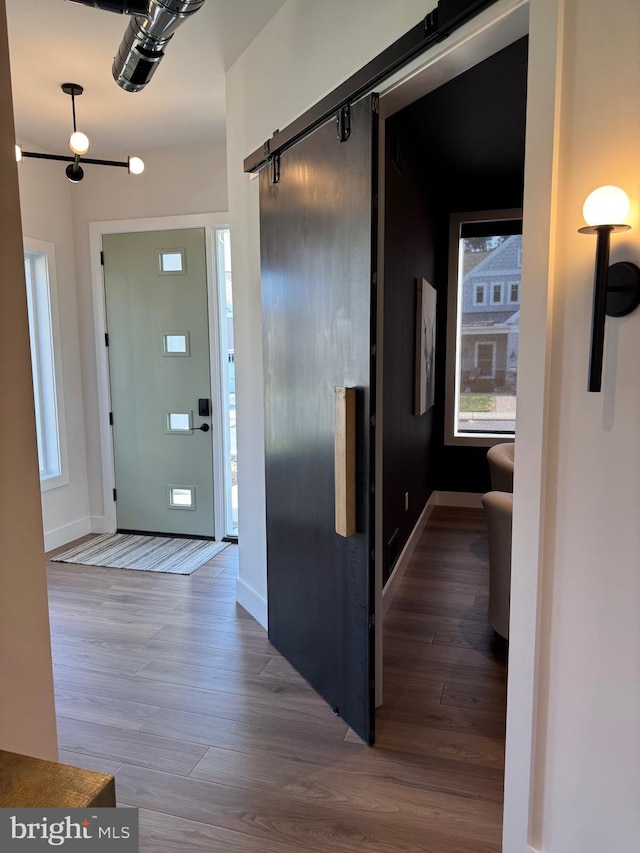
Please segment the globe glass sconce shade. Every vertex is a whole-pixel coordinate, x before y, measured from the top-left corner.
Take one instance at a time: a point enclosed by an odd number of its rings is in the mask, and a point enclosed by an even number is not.
[[[583,216],[588,226],[596,227],[603,225],[620,225],[626,223],[630,209],[629,197],[621,188],[611,185],[607,185],[598,188],[591,192],[585,201],[583,208]]]
[[[83,156],[89,151],[90,143],[87,135],[79,131],[74,131],[71,135],[69,141],[69,147],[72,152],[73,153],[79,156]]]
[[[128,159],[128,170],[130,174],[138,175],[143,173],[145,167],[144,163],[142,159],[136,156],[130,156]]]

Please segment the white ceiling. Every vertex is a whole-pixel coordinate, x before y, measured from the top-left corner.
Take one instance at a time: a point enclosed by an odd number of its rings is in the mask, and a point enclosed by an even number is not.
[[[64,153],[72,126],[71,99],[60,91],[60,84],[70,81],[84,86],[84,94],[76,100],[77,125],[91,137],[91,156],[108,158],[153,148],[221,141],[225,135],[225,73],[286,0],[207,0],[202,8],[179,27],[148,86],[139,93],[127,93],[118,87],[111,76],[112,62],[128,22],[128,17],[61,0],[6,0],[9,35],[16,136],[21,141],[34,143],[54,153]]]

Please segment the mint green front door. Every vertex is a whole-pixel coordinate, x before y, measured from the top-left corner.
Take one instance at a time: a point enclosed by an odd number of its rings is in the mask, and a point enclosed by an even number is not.
[[[214,535],[213,458],[210,406],[211,389],[205,239],[204,229],[107,235],[103,236],[105,294],[108,336],[117,520],[118,529],[209,537]]]

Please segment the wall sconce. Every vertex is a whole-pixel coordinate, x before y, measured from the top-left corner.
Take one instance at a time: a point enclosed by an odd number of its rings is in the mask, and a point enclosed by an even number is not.
[[[579,229],[579,233],[597,235],[594,291],[588,392],[600,392],[601,382],[606,315],[620,317],[630,314],[640,303],[640,267],[630,262],[620,262],[609,266],[610,234],[630,230],[630,226],[624,223],[628,216],[630,205],[629,198],[623,190],[614,186],[602,186],[592,192],[584,202],[583,213],[587,226]]]

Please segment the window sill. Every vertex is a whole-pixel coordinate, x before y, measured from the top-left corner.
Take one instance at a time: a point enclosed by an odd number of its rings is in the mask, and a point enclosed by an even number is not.
[[[69,484],[69,480],[68,475],[64,472],[57,475],[46,475],[41,477],[40,482],[40,488],[41,492],[49,491]]]
[[[504,443],[512,443],[515,439],[515,433],[492,434],[486,433],[473,434],[472,433],[461,435],[446,435],[444,442],[445,446],[455,446],[482,447],[489,448],[497,444]]]

